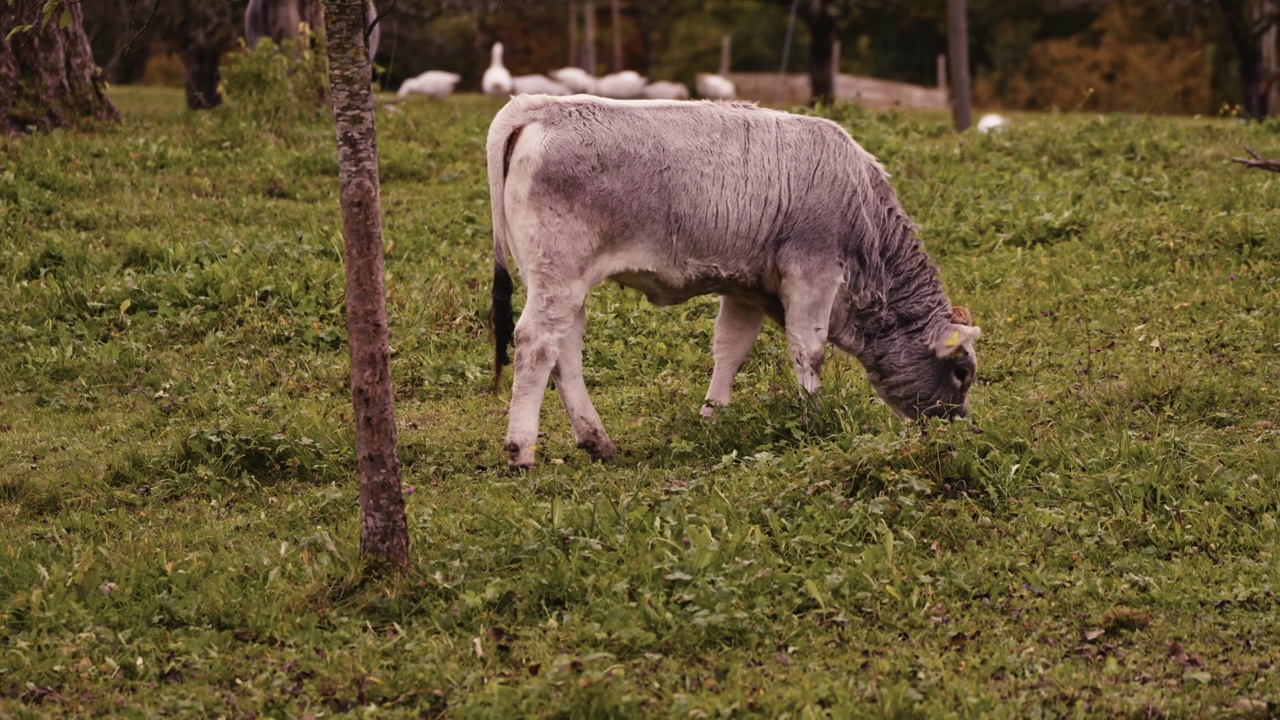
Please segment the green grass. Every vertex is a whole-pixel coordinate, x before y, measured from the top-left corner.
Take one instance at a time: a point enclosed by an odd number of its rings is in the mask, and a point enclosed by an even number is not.
[[[955,136],[942,119],[840,109],[832,114],[886,164],[954,299],[984,328],[971,420],[924,430],[892,420],[848,356],[829,355],[819,402],[801,405],[779,331],[769,328],[735,386],[735,404],[713,425],[697,418],[710,369],[713,299],[661,310],[616,287],[600,287],[588,302],[587,384],[622,455],[602,466],[578,452],[558,401],[547,398],[539,470],[515,476],[504,471],[505,394],[490,395],[486,315],[491,239],[482,142],[496,103],[465,97],[379,113],[391,339],[413,559],[410,577],[373,580],[361,572],[345,340],[337,173],[332,128],[321,121],[261,125],[230,110],[187,114],[178,97],[118,88],[125,124],[93,135],[70,132],[0,142],[0,702],[0,716],[287,717],[379,714],[392,717],[1272,717],[1280,713],[1280,506],[1280,178],[1229,164],[1244,144],[1280,156],[1280,128],[1215,119],[1069,115],[1017,115],[1007,133]]]

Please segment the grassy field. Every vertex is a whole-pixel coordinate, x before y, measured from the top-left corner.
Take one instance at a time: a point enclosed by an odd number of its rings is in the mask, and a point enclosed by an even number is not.
[[[802,406],[779,331],[769,327],[736,384],[735,404],[713,425],[697,417],[710,372],[713,298],[661,310],[616,287],[599,287],[588,303],[586,379],[621,457],[599,466],[577,451],[562,408],[548,397],[537,471],[509,475],[502,449],[506,394],[491,395],[486,322],[491,240],[483,136],[498,103],[467,97],[379,113],[391,337],[413,560],[411,576],[380,580],[361,572],[345,337],[336,160],[331,124],[182,111],[180,96],[119,88],[122,127],[0,141],[0,717],[332,717],[345,714],[393,717],[1274,717],[1280,714],[1280,177],[1229,164],[1245,145],[1280,156],[1280,125],[1132,116],[1018,115],[1007,133],[954,135],[943,119],[838,109],[831,114],[886,164],[956,303],[969,306],[983,330],[971,420],[923,429],[893,420],[848,356],[829,355],[819,402]]]

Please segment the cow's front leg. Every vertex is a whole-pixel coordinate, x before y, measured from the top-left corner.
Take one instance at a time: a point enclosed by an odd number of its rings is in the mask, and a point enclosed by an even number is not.
[[[606,460],[615,454],[616,448],[608,436],[588,395],[583,374],[582,353],[585,324],[585,306],[580,306],[575,315],[572,325],[561,343],[557,362],[552,371],[558,393],[569,417],[579,447],[586,451],[593,460]]]
[[[840,286],[839,278],[826,278],[816,273],[804,273],[798,272],[784,275],[780,294],[784,307],[785,328],[789,351],[799,384],[804,394],[811,395],[817,392],[820,386],[820,371],[827,339],[832,306]]]
[[[508,466],[514,469],[526,469],[534,466],[534,447],[537,441],[540,409],[550,373],[557,361],[561,344],[573,323],[573,305],[561,297],[549,297],[536,291],[531,282],[528,300],[515,329],[515,357],[513,386],[505,448],[508,454]]]
[[[710,385],[701,413],[704,418],[714,417],[716,407],[728,406],[730,400],[732,383],[737,373],[748,357],[763,323],[764,313],[762,308],[737,298],[725,295],[721,297],[721,308],[716,320],[713,347],[715,364]]]

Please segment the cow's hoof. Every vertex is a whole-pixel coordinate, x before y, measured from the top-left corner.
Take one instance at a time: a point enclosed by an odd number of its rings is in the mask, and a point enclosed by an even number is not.
[[[592,460],[597,461],[604,461],[609,459],[615,455],[617,451],[615,446],[607,437],[602,439],[595,438],[582,441],[578,443],[578,447],[588,453]]]
[[[511,470],[525,470],[532,469],[535,465],[534,453],[532,448],[522,448],[512,443],[508,443],[505,447],[508,453],[508,468]]]
[[[722,406],[712,403],[711,401],[707,401],[701,408],[701,417],[706,420],[716,420],[718,410]]]

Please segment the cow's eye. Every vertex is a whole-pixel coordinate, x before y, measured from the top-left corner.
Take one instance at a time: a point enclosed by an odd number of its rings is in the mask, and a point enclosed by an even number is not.
[[[961,385],[963,385],[969,376],[968,369],[959,366],[953,369],[953,374],[957,382]]]

